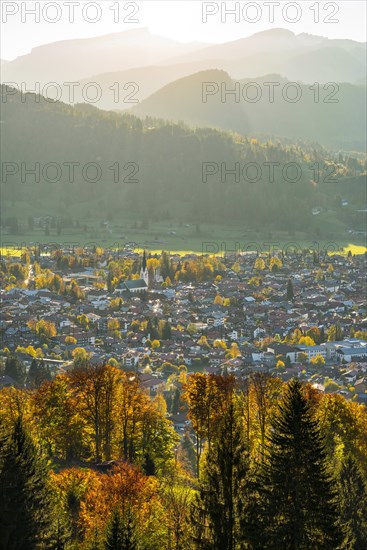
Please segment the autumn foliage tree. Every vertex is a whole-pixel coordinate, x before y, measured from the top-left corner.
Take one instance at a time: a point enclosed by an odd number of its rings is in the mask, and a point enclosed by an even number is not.
[[[367,465],[367,408],[338,394],[321,393],[309,384],[286,384],[275,377],[259,373],[243,377],[197,373],[188,375],[182,366],[168,378],[167,389],[151,398],[142,386],[138,372],[126,372],[113,365],[91,365],[88,360],[64,374],[29,388],[9,387],[0,389],[0,423],[2,427],[0,445],[0,491],[11,485],[10,495],[0,499],[0,542],[17,523],[20,532],[20,549],[103,550],[107,543],[121,545],[124,540],[150,550],[205,548],[243,549],[248,548],[341,548],[340,537],[345,539],[347,548],[364,550]],[[167,410],[175,414],[183,408],[191,421],[180,439],[167,415]],[[34,519],[39,524],[36,544],[32,542]],[[15,434],[14,428],[20,422],[24,428]],[[294,524],[302,542],[294,538]],[[37,519],[42,511],[46,524]],[[5,530],[1,522],[10,517]],[[5,550],[16,548],[6,543]]]
[[[41,342],[47,342],[48,339],[57,335],[57,331],[55,326],[53,322],[44,320],[40,319],[42,320],[37,321],[35,320],[31,320],[27,323],[29,327],[39,338]]]
[[[199,466],[200,458],[203,448],[204,440],[207,440],[209,448],[216,428],[216,423],[225,409],[232,391],[234,384],[234,377],[230,376],[212,375],[205,375],[200,373],[196,373],[188,376],[187,382],[183,389],[183,398],[186,402],[188,406],[188,416],[192,422],[196,435],[197,470],[199,473]]]
[[[74,369],[69,376],[70,385],[73,393],[78,403],[80,403],[79,412],[81,416],[90,427],[93,441],[93,450],[94,460],[97,462],[102,459],[110,460],[112,453],[112,434],[114,429],[115,417],[114,410],[116,405],[120,374],[117,369],[108,365],[98,365],[94,366],[84,367]]]

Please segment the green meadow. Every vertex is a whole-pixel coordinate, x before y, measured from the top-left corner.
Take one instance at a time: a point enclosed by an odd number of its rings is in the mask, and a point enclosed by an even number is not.
[[[248,228],[237,225],[196,224],[171,221],[159,222],[150,222],[143,227],[141,222],[125,218],[101,223],[81,220],[78,227],[64,228],[58,236],[56,228],[51,228],[47,231],[41,228],[27,229],[21,234],[1,234],[1,254],[20,255],[22,250],[40,244],[56,249],[59,245],[90,248],[95,245],[104,248],[123,249],[128,248],[141,250],[146,249],[153,253],[164,250],[181,254],[194,253],[198,254],[205,253],[223,255],[227,253],[251,251],[267,252],[271,249],[300,249],[305,248],[327,250],[331,253],[343,251],[346,253],[350,251],[354,254],[363,254],[367,249],[363,237],[345,235],[345,238],[329,237],[321,238],[311,237],[305,233],[298,232],[294,234],[278,231],[256,232]]]

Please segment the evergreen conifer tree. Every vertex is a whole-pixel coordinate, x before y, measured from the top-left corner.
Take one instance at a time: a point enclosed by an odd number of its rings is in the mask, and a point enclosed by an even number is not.
[[[156,475],[156,469],[154,461],[150,453],[146,452],[144,456],[143,469],[144,473],[148,476],[152,476]]]
[[[122,546],[121,525],[121,518],[120,514],[118,510],[114,510],[113,514],[108,526],[106,543],[105,546],[105,550],[121,550]]]
[[[16,382],[21,385],[25,384],[24,383],[25,377],[25,368],[23,364],[17,357],[10,355],[6,360],[5,365],[5,369],[4,374],[9,376]]]
[[[180,402],[180,398],[181,396],[179,388],[176,388],[174,392],[173,398],[172,401],[172,408],[171,410],[172,414],[176,414],[179,412]]]
[[[165,321],[162,332],[162,338],[163,340],[167,340],[171,339],[172,335],[171,326],[169,322],[167,321]]]
[[[43,360],[39,361],[37,359],[33,358],[31,365],[28,372],[27,379],[27,387],[39,387],[43,382],[51,380],[51,376],[49,368],[45,364]]]
[[[52,519],[51,514],[51,502],[50,495],[47,485],[47,471],[44,463],[33,443],[31,436],[25,431],[21,418],[17,419],[11,432],[7,434],[4,428],[0,427],[1,432],[0,445],[0,550],[32,550],[38,548],[41,541],[47,540]]]
[[[268,440],[267,459],[264,463],[259,474],[257,492],[250,508],[249,523],[244,525],[245,537],[249,537],[253,550],[317,550],[336,550],[344,548],[348,529],[342,527],[340,515],[340,504],[337,481],[332,477],[323,440],[318,423],[313,417],[310,403],[305,396],[301,383],[292,379],[279,406],[279,412],[274,418]]]
[[[287,299],[288,301],[292,301],[294,297],[294,293],[292,281],[291,279],[288,279],[287,286]]]
[[[342,500],[342,518],[345,524],[349,526],[351,534],[352,546],[353,550],[365,550],[367,547],[367,485],[363,474],[357,462],[351,457],[347,457],[347,459],[343,462],[340,475],[340,479]]]
[[[138,550],[135,521],[131,510],[128,510],[122,513],[117,509],[115,509],[108,526],[105,546],[105,550]]]
[[[199,484],[199,490],[192,507],[193,535],[195,548],[208,549],[234,550],[240,547],[239,532],[239,520],[242,503],[245,478],[248,466],[247,453],[244,446],[241,432],[240,421],[231,402],[218,428],[218,433],[207,452]]]

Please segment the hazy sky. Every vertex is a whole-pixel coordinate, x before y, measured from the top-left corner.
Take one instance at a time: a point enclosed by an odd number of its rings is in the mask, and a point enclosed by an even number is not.
[[[300,0],[296,3],[285,0],[206,2],[198,0],[172,0],[160,1],[150,0],[131,2],[119,0],[102,0],[95,2],[88,0],[71,0],[11,1],[1,0],[1,58],[11,60],[18,56],[29,52],[35,46],[60,40],[95,36],[147,26],[152,33],[173,38],[182,42],[197,41],[212,43],[229,41],[271,28],[288,28],[297,34],[303,32],[335,38],[348,38],[362,42],[366,41],[366,0],[352,0],[332,2],[328,1]],[[226,14],[226,9],[237,9],[237,15]],[[39,21],[35,20],[36,16],[28,12],[32,10],[36,10]],[[204,12],[208,13],[206,22],[202,21]],[[70,17],[74,10],[74,21]]]

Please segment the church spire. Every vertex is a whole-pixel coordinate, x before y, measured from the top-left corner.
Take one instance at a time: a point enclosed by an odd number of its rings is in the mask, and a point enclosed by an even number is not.
[[[149,278],[147,265],[146,258],[146,253],[144,249],[143,255],[142,264],[140,272],[140,278],[145,280],[148,286],[148,280]]]
[[[145,271],[147,269],[146,256],[146,251],[144,250],[143,254],[142,267],[142,271]]]

